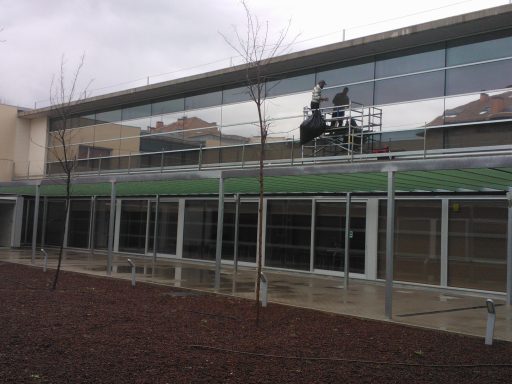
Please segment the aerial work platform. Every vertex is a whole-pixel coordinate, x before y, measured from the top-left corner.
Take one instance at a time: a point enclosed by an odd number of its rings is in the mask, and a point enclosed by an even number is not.
[[[307,128],[301,129],[301,142],[306,147],[313,148],[314,154],[320,154],[326,156],[344,154],[350,155],[360,153],[371,152],[381,148],[380,143],[380,135],[378,135],[382,130],[382,109],[371,106],[366,106],[356,102],[350,102],[349,104],[341,106],[334,106],[322,108],[313,111],[308,107],[304,107],[304,120],[311,119],[312,115],[319,112],[325,123],[322,128],[314,129],[313,132],[308,132]]]

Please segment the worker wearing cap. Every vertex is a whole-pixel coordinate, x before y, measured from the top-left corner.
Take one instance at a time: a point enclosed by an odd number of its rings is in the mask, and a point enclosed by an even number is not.
[[[320,107],[320,102],[322,101],[326,101],[329,99],[326,97],[321,97],[321,94],[322,90],[326,84],[325,80],[320,80],[315,86],[313,89],[312,94],[311,105],[311,109],[319,109]]]

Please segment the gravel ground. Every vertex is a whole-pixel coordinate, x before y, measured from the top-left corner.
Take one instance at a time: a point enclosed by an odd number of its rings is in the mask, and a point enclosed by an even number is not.
[[[497,341],[490,347],[484,345],[483,339],[427,330],[272,304],[262,309],[259,325],[255,321],[255,303],[247,300],[139,283],[133,289],[129,281],[83,275],[64,271],[56,291],[48,290],[54,271],[46,273],[32,267],[0,262],[0,383],[429,383],[512,383],[512,343]]]

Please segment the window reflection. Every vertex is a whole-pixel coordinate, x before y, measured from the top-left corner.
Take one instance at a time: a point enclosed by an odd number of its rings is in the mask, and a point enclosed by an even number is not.
[[[182,111],[185,109],[184,98],[168,100],[157,102],[152,103],[152,115],[154,116],[171,113]]]
[[[397,200],[396,205],[394,258],[393,273],[396,280],[439,285],[440,281],[441,223],[441,201],[403,200]],[[387,201],[379,201],[379,208],[378,266],[378,277],[384,279],[386,267],[386,237]]]
[[[375,81],[375,105],[420,99],[439,97],[444,95],[444,71],[437,71],[432,72],[382,80]]]
[[[213,106],[217,106],[221,105],[222,101],[222,91],[213,92],[191,96],[185,98],[185,110],[201,108]]]
[[[335,86],[343,84],[368,80],[373,79],[374,75],[374,63],[372,60],[371,62],[350,64],[341,68],[335,68],[318,72],[316,77],[317,81],[324,79],[326,81],[328,86]]]
[[[506,272],[507,206],[505,201],[475,201],[451,200],[449,213],[448,282],[450,286],[499,291],[505,291],[506,283]]]
[[[251,100],[250,92],[247,86],[240,87],[228,89],[223,90],[222,101],[224,105],[232,103],[243,102]]]
[[[425,126],[425,124],[432,125],[438,117],[443,115],[444,107],[444,99],[426,100],[422,101],[383,106],[382,109],[382,130],[395,130],[416,128]]]
[[[351,101],[367,106],[369,105],[373,105],[373,82],[366,83],[349,85],[347,86],[349,89],[348,95]],[[327,89],[322,94],[330,99],[321,105],[323,106],[333,106],[333,99],[336,94],[342,91],[345,86],[336,87]]]
[[[375,70],[376,74],[376,78],[380,78],[385,77],[422,71],[431,69],[444,68],[445,56],[444,44],[437,44],[437,45],[412,49],[411,50],[395,52],[390,54],[379,56],[377,61]]]
[[[512,118],[512,90],[507,91],[484,92],[455,97],[446,98],[446,106],[444,120],[446,124],[453,124],[470,122],[487,121]],[[441,117],[439,117],[431,123],[440,123]]]
[[[507,88],[512,86],[512,60],[501,61],[488,63],[446,70],[446,94],[450,95]]]
[[[142,105],[123,108],[122,113],[122,119],[125,120],[129,120],[138,118],[143,117],[149,117],[151,114],[151,104],[146,104]]]
[[[304,75],[292,77],[274,81],[269,81],[266,85],[266,93],[267,97],[271,97],[286,94],[306,91],[311,89],[312,90],[315,84],[315,77],[314,73]]]
[[[267,99],[265,105],[265,114],[270,124],[268,132],[270,137],[274,140],[284,140],[294,136],[298,137],[298,129],[303,119],[303,113],[304,107],[309,105],[311,96],[310,92],[303,93]]]
[[[511,31],[505,31],[486,35],[467,38],[453,41],[448,43],[447,56],[447,65],[449,66],[476,62],[512,56],[512,36],[510,36]]]

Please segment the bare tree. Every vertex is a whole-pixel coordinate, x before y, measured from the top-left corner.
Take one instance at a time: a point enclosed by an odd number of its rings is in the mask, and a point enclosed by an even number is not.
[[[234,35],[233,41],[221,32],[221,35],[229,46],[235,50],[245,65],[245,84],[250,98],[255,104],[257,111],[260,136],[259,169],[258,245],[256,287],[256,324],[259,324],[260,308],[260,295],[262,260],[263,215],[264,181],[264,166],[266,143],[271,119],[266,115],[264,106],[268,89],[266,89],[268,79],[267,67],[274,57],[285,53],[291,44],[284,45],[289,31],[291,20],[284,29],[280,30],[276,37],[271,40],[268,21],[261,25],[258,19],[251,11],[246,1],[240,0],[245,12],[245,31],[241,32],[233,25]]]
[[[86,97],[86,93],[90,83],[80,91],[78,90],[80,74],[84,65],[85,57],[83,53],[69,81],[66,76],[66,63],[64,55],[61,57],[60,68],[60,72],[55,76],[53,76],[50,88],[50,102],[56,119],[49,134],[49,142],[48,152],[51,153],[60,166],[65,178],[65,205],[64,216],[62,222],[62,239],[59,251],[58,263],[51,290],[56,290],[60,271],[65,242],[65,236],[67,219],[70,207],[71,185],[72,176],[77,164],[77,147],[72,145],[74,132],[71,128],[71,119],[72,107]]]

